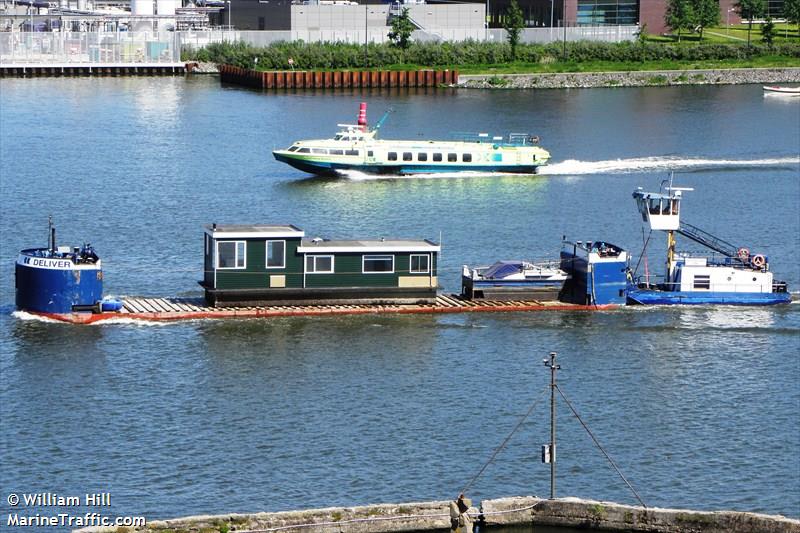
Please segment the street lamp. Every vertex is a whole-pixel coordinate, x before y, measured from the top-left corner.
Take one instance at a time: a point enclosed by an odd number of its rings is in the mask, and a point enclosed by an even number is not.
[[[228,9],[228,29],[232,29],[231,22],[231,10],[232,4],[231,0],[226,0],[226,2]]]
[[[729,8],[728,10],[727,8],[726,28],[726,35],[730,34],[729,33],[730,19],[730,14],[733,10],[734,12],[734,8]]]
[[[554,0],[550,0],[551,7],[550,18],[550,41],[554,40],[553,39],[552,35],[553,31],[554,15]]]

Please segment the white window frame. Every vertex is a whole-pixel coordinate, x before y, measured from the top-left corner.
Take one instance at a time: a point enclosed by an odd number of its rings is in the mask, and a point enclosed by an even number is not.
[[[222,270],[247,269],[247,241],[241,240],[220,240],[215,242],[215,268]],[[220,244],[224,243],[235,243],[235,249],[234,260],[235,266],[231,267],[224,267],[220,266],[219,258]],[[243,244],[242,259],[242,266],[239,266],[239,244]]]
[[[305,273],[310,274],[330,274],[335,273],[335,256],[331,254],[307,254],[304,259],[304,269]],[[323,271],[317,270],[317,258],[330,258],[331,262],[331,270],[327,271]],[[308,270],[308,260],[309,258],[313,259],[314,266],[314,270]]]
[[[429,274],[431,271],[431,254],[410,254],[409,259],[409,274]],[[412,259],[416,257],[423,257],[427,259],[427,268],[424,270],[412,270]]]
[[[363,254],[362,257],[362,274],[395,274],[395,254]],[[374,260],[377,258],[383,259],[387,258],[391,258],[392,266],[391,271],[365,271],[365,265],[367,258]]]
[[[286,269],[286,241],[279,239],[271,239],[265,241],[265,269]],[[268,262],[269,260],[269,247],[270,243],[275,243],[279,242],[283,243],[283,255],[280,266],[270,266]]]

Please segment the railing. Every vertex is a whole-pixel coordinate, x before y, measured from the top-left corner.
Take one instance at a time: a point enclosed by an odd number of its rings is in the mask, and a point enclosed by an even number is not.
[[[0,32],[0,65],[35,65],[44,66],[67,65],[107,65],[124,66],[147,65],[172,65],[180,63],[180,36],[172,32]]]

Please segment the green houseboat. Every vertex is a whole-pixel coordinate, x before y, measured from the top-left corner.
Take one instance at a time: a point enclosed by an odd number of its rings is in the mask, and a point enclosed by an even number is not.
[[[200,282],[209,304],[216,307],[315,304],[409,304],[434,303],[438,287],[437,276],[439,245],[427,240],[378,239],[372,240],[347,240],[307,239],[303,230],[292,225],[213,225],[205,227],[204,279]]]

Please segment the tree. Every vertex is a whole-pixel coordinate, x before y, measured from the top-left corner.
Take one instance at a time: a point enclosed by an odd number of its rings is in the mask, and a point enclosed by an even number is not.
[[[400,15],[396,17],[394,17],[391,23],[391,30],[388,35],[389,38],[395,46],[406,50],[410,44],[411,36],[415,28],[409,16],[409,8],[403,8]]]
[[[784,5],[784,15],[788,23],[798,25],[798,38],[800,38],[800,0],[785,0]]]
[[[680,42],[682,29],[693,28],[694,12],[692,0],[668,0],[667,8],[665,14],[665,24],[673,31],[677,30],[678,34],[678,41]]]
[[[748,20],[748,33],[747,44],[750,45],[751,39],[751,34],[753,19],[764,15],[765,9],[764,0],[736,0],[735,8],[741,17]]]
[[[702,41],[704,28],[708,27],[717,26],[720,22],[720,11],[719,0],[693,0],[693,12],[694,18],[693,23],[694,27],[699,28],[700,34],[700,40]]]
[[[503,26],[507,33],[507,39],[511,49],[511,61],[516,60],[516,51],[519,43],[521,32],[525,23],[523,13],[516,0],[511,0],[510,6],[506,9]]]
[[[768,16],[766,21],[761,27],[762,42],[764,42],[771,49],[775,35],[775,26],[772,18]]]

